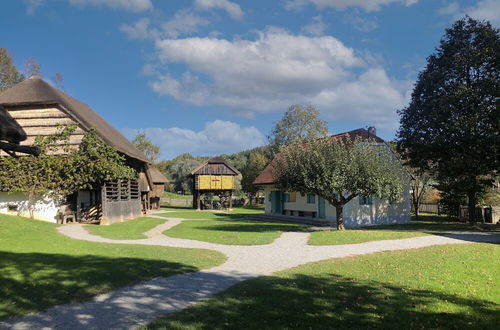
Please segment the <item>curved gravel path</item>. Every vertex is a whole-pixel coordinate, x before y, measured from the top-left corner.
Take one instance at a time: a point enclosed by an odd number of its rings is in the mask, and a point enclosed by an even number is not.
[[[149,238],[136,240],[113,240],[89,234],[82,225],[68,225],[58,227],[58,231],[62,234],[75,239],[106,243],[152,245],[174,247],[208,249],[224,253],[228,258],[225,263],[207,270],[173,276],[166,278],[157,278],[132,286],[119,289],[109,293],[96,296],[91,301],[57,306],[42,312],[11,319],[0,324],[0,329],[115,329],[134,328],[148,323],[163,315],[176,312],[244,280],[269,274],[310,262],[333,258],[341,258],[378,252],[411,249],[447,244],[463,244],[475,242],[493,242],[500,241],[500,233],[465,232],[449,233],[437,236],[424,236],[404,239],[376,241],[354,244],[326,246],[311,246],[307,244],[309,233],[301,232],[285,232],[271,244],[254,246],[225,245],[163,236],[162,232],[180,223],[184,219],[168,218],[167,222],[159,225],[144,234]]]

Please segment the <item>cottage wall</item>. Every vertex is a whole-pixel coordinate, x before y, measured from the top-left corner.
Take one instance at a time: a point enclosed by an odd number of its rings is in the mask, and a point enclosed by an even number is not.
[[[0,192],[0,213],[25,217],[31,217],[28,206],[28,200],[25,194],[18,192],[10,193],[4,192]],[[56,215],[58,211],[58,208],[52,199],[45,197],[39,197],[35,199],[33,218],[56,223]],[[17,211],[9,211],[9,206],[17,207]]]
[[[388,200],[372,197],[372,205],[360,205],[360,198],[356,197],[344,206],[344,219],[346,227],[352,228],[361,226],[396,223],[405,223],[410,221],[410,203],[409,188],[404,191],[401,202],[390,204]],[[304,212],[304,216],[310,220],[314,211],[316,220],[336,222],[336,210],[334,206],[325,201],[325,219],[318,219],[318,197],[316,196],[313,204],[307,203],[307,195],[302,196],[300,193],[295,193],[296,202],[283,203],[283,208],[285,215],[290,216],[292,210],[293,216],[299,218],[298,211]],[[271,200],[270,196],[271,192],[277,190],[273,185],[264,186],[265,198],[265,213],[271,215],[272,211]]]

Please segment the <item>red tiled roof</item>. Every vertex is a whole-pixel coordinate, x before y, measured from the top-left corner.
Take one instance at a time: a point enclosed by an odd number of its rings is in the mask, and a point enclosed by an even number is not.
[[[358,137],[362,140],[367,141],[371,141],[379,143],[384,143],[384,140],[377,136],[371,133],[366,129],[361,128],[355,130],[342,133],[330,136],[329,138],[337,140],[340,139],[348,139],[352,140]],[[275,159],[269,164],[268,164],[264,170],[257,176],[253,183],[255,185],[262,185],[271,184],[275,182],[275,178],[273,176],[273,170],[272,170]],[[279,154],[276,156],[279,157]]]

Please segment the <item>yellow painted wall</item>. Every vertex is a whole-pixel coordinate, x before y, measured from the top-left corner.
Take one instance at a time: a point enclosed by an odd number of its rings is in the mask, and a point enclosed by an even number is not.
[[[198,189],[203,190],[221,190],[234,189],[235,187],[234,180],[234,176],[207,175],[200,175],[196,178],[198,178]]]

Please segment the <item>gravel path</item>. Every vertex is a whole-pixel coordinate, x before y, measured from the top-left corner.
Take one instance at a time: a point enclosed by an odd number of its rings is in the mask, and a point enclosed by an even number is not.
[[[82,225],[70,225],[57,227],[60,233],[75,239],[118,244],[134,244],[207,249],[223,252],[228,258],[224,264],[205,270],[193,273],[177,275],[166,278],[157,278],[133,286],[127,287],[94,297],[91,301],[57,306],[42,312],[15,318],[0,324],[0,329],[117,329],[134,328],[148,323],[162,315],[176,312],[244,280],[269,274],[310,262],[333,258],[341,258],[378,252],[411,249],[444,244],[464,244],[474,242],[489,242],[500,241],[500,234],[471,232],[450,233],[438,236],[424,236],[404,239],[376,241],[354,244],[327,246],[311,246],[307,244],[309,233],[301,232],[285,232],[271,244],[254,246],[225,245],[191,240],[167,237],[160,233],[180,223],[183,219],[169,218],[167,222],[144,233],[149,238],[137,240],[112,240],[89,234]]]

